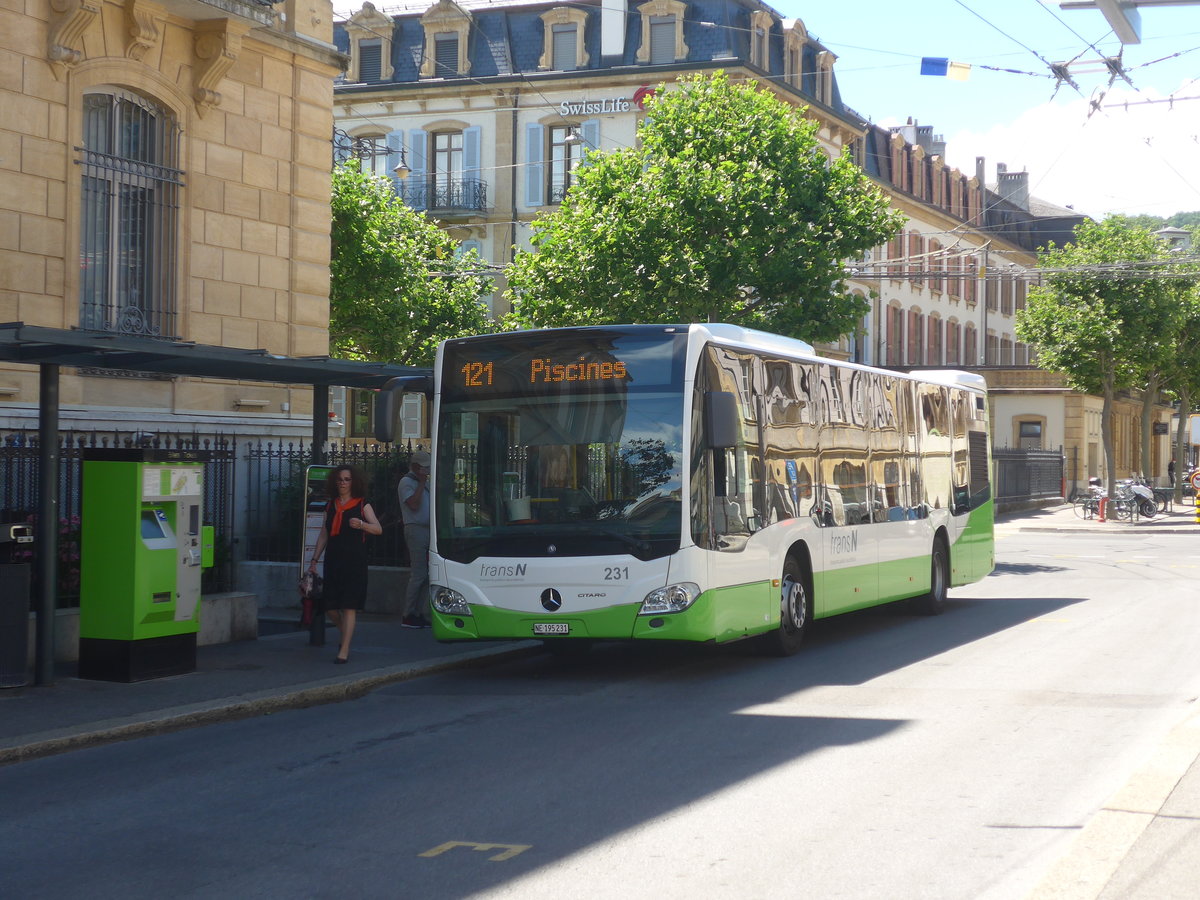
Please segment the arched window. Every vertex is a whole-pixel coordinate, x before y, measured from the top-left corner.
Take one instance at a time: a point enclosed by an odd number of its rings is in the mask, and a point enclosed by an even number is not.
[[[174,117],[160,106],[133,93],[115,89],[90,92],[83,96],[83,137],[81,151],[80,328],[162,337],[176,337],[176,280],[179,191],[184,173],[178,168],[180,133]]]
[[[978,348],[976,327],[969,323],[964,326],[962,364],[970,366],[978,365]]]

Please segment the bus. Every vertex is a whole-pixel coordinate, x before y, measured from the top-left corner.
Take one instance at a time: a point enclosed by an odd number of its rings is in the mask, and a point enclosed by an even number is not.
[[[433,448],[430,573],[432,623],[437,640],[464,641],[534,638],[548,642],[647,641],[727,642],[753,638],[778,655],[795,653],[813,620],[903,599],[926,615],[942,612],[949,587],[980,580],[995,567],[987,399],[983,377],[950,369],[905,374],[822,357],[801,341],[725,324],[580,326],[445,340],[438,351],[432,384]]]

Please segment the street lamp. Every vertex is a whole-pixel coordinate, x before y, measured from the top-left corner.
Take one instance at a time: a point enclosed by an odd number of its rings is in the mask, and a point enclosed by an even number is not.
[[[391,171],[396,177],[402,179],[407,177],[411,171],[406,161],[406,154],[402,145],[394,150],[372,138],[351,136],[343,130],[335,127],[333,131],[332,140],[333,159],[335,164],[340,160],[354,158],[368,164],[374,170],[374,160],[396,152],[399,156],[399,161]]]

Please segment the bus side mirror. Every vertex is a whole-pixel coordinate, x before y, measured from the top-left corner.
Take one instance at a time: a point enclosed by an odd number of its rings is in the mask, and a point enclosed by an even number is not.
[[[737,400],[733,392],[711,391],[704,394],[704,438],[705,446],[710,449],[729,449],[737,446],[740,435],[740,418],[738,412]]]
[[[433,394],[433,375],[416,375],[391,378],[375,397],[374,410],[374,436],[376,440],[386,443],[394,442],[400,429],[400,421],[403,404],[403,395],[407,393],[422,393],[431,399]]]

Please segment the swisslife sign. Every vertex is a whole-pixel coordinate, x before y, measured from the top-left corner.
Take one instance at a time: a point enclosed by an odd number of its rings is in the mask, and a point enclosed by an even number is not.
[[[655,93],[655,89],[648,86],[642,86],[629,98],[621,97],[596,100],[563,100],[559,106],[559,112],[563,117],[624,113],[642,109],[646,100]]]

